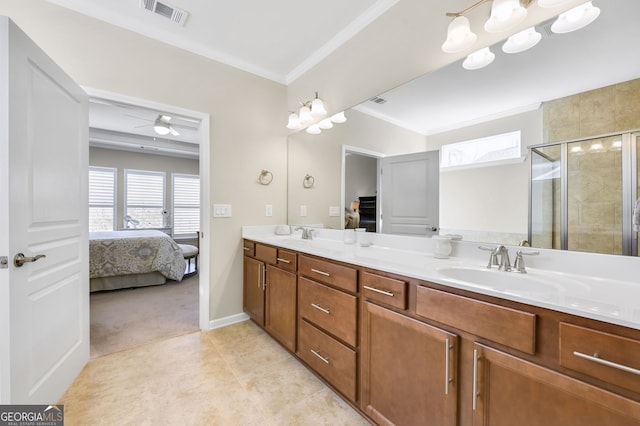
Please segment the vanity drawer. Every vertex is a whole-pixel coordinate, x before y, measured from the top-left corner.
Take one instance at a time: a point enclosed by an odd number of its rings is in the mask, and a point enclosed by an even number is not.
[[[404,281],[382,276],[364,271],[361,275],[361,292],[363,296],[370,300],[379,302],[404,310],[407,308],[407,283]]]
[[[286,270],[290,272],[296,272],[297,268],[297,255],[295,252],[289,251],[282,249],[277,249],[277,256],[276,263],[279,268]]]
[[[357,298],[356,297],[315,282],[300,276],[299,281],[299,315],[321,328],[355,348],[356,345]]]
[[[348,347],[327,335],[302,319],[299,324],[298,356],[302,359],[351,401],[356,401],[356,353]]]
[[[274,247],[264,245],[259,243],[255,245],[255,257],[263,262],[272,264],[276,264],[277,254],[277,249]]]
[[[476,335],[529,354],[535,354],[535,335],[536,315],[529,313],[440,291],[422,286],[417,286],[416,314]]]
[[[318,281],[329,284],[354,293],[357,292],[357,270],[353,268],[318,259],[305,256],[300,256],[300,272],[304,275]]]
[[[640,341],[586,328],[560,322],[560,364],[564,367],[636,392],[640,393]]]
[[[243,243],[243,250],[245,255],[251,256],[255,256],[255,242],[246,240],[244,240]]]

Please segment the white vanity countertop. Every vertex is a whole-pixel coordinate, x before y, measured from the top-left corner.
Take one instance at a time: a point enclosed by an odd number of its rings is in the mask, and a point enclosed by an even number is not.
[[[640,284],[635,277],[640,277],[640,259],[635,257],[612,256],[508,246],[512,264],[517,250],[528,251],[540,251],[540,256],[526,256],[527,274],[486,269],[490,253],[478,250],[479,243],[463,242],[453,242],[452,256],[447,259],[437,259],[432,254],[430,238],[405,237],[376,234],[368,234],[373,240],[373,246],[365,247],[343,243],[343,231],[324,229],[316,229],[312,240],[302,240],[299,231],[289,235],[276,235],[274,226],[243,227],[243,238],[300,252],[444,285],[454,288],[466,290],[616,324],[640,330]]]

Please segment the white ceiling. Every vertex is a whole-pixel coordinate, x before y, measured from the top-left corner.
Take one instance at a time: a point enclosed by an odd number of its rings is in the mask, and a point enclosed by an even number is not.
[[[554,34],[547,30],[552,21],[536,26],[544,38],[531,50],[517,54],[506,54],[501,51],[501,43],[490,48],[496,55],[494,62],[484,69],[473,71],[464,70],[459,61],[380,95],[388,103],[378,104],[368,101],[355,108],[360,111],[427,135],[441,132],[535,108],[542,102],[640,77],[640,28],[637,24],[640,8],[640,0],[595,0],[594,4],[601,8],[601,15],[587,27],[568,34]]]
[[[400,0],[331,0],[311,1],[289,0],[239,0],[217,1],[195,0],[160,0],[161,2],[186,11],[189,15],[183,26],[140,7],[142,0],[47,0],[55,4],[164,42],[269,79],[286,84],[290,83],[398,2]]]

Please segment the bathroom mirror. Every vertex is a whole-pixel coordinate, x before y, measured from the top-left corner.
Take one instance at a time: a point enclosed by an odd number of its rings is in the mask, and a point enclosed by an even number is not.
[[[543,38],[539,44],[526,52],[508,55],[501,51],[502,42],[491,47],[497,58],[487,67],[473,72],[462,69],[461,60],[378,96],[387,102],[380,104],[368,100],[346,112],[348,121],[316,136],[300,132],[289,136],[288,215],[291,224],[321,224],[338,229],[344,227],[342,212],[353,200],[344,199],[344,154],[352,153],[365,159],[380,155],[391,156],[439,149],[443,145],[519,130],[522,134],[522,155],[528,154],[527,146],[562,140],[577,139],[569,129],[552,128],[554,117],[575,114],[575,103],[559,110],[556,103],[553,117],[545,117],[543,110],[549,101],[640,78],[640,58],[636,53],[640,45],[640,29],[633,21],[640,14],[640,2],[635,0],[594,1],[601,10],[599,18],[587,27],[569,34],[554,34],[549,31],[550,22],[536,26]],[[528,235],[530,157],[518,163],[440,172],[440,229],[447,232],[464,232],[464,239],[489,243],[502,242],[514,244]],[[598,112],[606,112],[612,99],[602,100],[596,99],[590,122],[599,122]],[[301,185],[305,173],[315,176],[315,186],[308,190]],[[378,188],[374,185],[363,189],[369,195]],[[640,122],[622,130],[640,128]]]

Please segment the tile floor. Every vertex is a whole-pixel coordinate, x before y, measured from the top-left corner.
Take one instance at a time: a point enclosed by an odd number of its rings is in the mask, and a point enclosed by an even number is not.
[[[212,331],[192,333],[93,359],[89,363],[59,401],[65,405],[65,425],[262,425],[368,425],[369,423],[305,368],[290,354],[252,322],[248,321]]]

